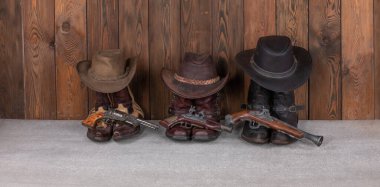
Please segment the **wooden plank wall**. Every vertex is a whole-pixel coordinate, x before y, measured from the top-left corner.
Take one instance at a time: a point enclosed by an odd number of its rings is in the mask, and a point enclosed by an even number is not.
[[[257,40],[260,36],[277,34],[289,36],[295,45],[308,48],[313,58],[313,70],[309,81],[296,91],[296,102],[306,106],[306,110],[300,112],[301,119],[380,119],[380,0],[179,0],[13,0],[1,0],[0,5],[0,53],[0,118],[55,119],[82,119],[94,105],[94,92],[86,88],[81,82],[75,70],[76,62],[89,59],[95,52],[102,49],[121,48],[126,57],[138,57],[138,69],[131,86],[137,100],[145,112],[148,119],[159,119],[166,116],[171,94],[161,81],[160,74],[162,68],[177,69],[185,52],[189,51],[212,54],[215,61],[229,63],[230,80],[223,92],[223,114],[239,110],[240,104],[245,102],[250,78],[235,66],[234,57],[241,50],[255,48]]]

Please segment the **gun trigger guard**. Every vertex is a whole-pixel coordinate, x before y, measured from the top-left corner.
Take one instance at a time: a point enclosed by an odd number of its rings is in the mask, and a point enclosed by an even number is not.
[[[254,122],[256,121],[249,121],[249,127],[252,129],[258,129],[260,126],[260,124],[256,123]]]

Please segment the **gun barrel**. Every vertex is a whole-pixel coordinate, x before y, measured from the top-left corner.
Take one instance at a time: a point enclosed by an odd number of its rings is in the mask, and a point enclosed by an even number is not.
[[[309,140],[318,146],[320,146],[322,144],[323,140],[323,136],[314,135],[306,132],[304,132],[304,138]]]
[[[140,124],[153,129],[156,130],[160,127],[159,126],[155,124],[147,122],[143,120],[137,118],[137,120]]]

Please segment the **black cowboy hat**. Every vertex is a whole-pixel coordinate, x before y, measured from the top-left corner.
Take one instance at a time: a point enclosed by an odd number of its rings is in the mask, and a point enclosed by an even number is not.
[[[175,72],[168,69],[162,69],[161,73],[161,77],[166,86],[172,91],[176,94],[182,97],[190,99],[196,99],[206,97],[218,92],[224,87],[227,82],[228,78],[228,73],[225,69],[226,65],[225,64],[217,63],[213,61],[211,55],[203,54],[198,54],[189,52],[184,54],[184,58],[179,67],[179,71]],[[218,73],[218,69],[226,72],[225,75]]]
[[[307,81],[310,75],[312,67],[312,59],[310,54],[306,49],[292,45],[291,40],[285,36],[267,36],[259,38],[256,49],[246,50],[237,54],[235,58],[238,66],[248,74],[253,81],[265,88],[274,91],[290,91],[299,87]]]

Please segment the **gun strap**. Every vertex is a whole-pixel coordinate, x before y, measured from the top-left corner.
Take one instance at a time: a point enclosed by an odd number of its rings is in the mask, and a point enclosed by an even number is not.
[[[134,96],[129,86],[127,86],[128,91],[130,96],[131,96],[132,102],[132,107],[133,111],[131,115],[135,116],[136,117],[142,116],[140,117],[144,118],[144,113],[142,109],[136,102],[134,98]]]

